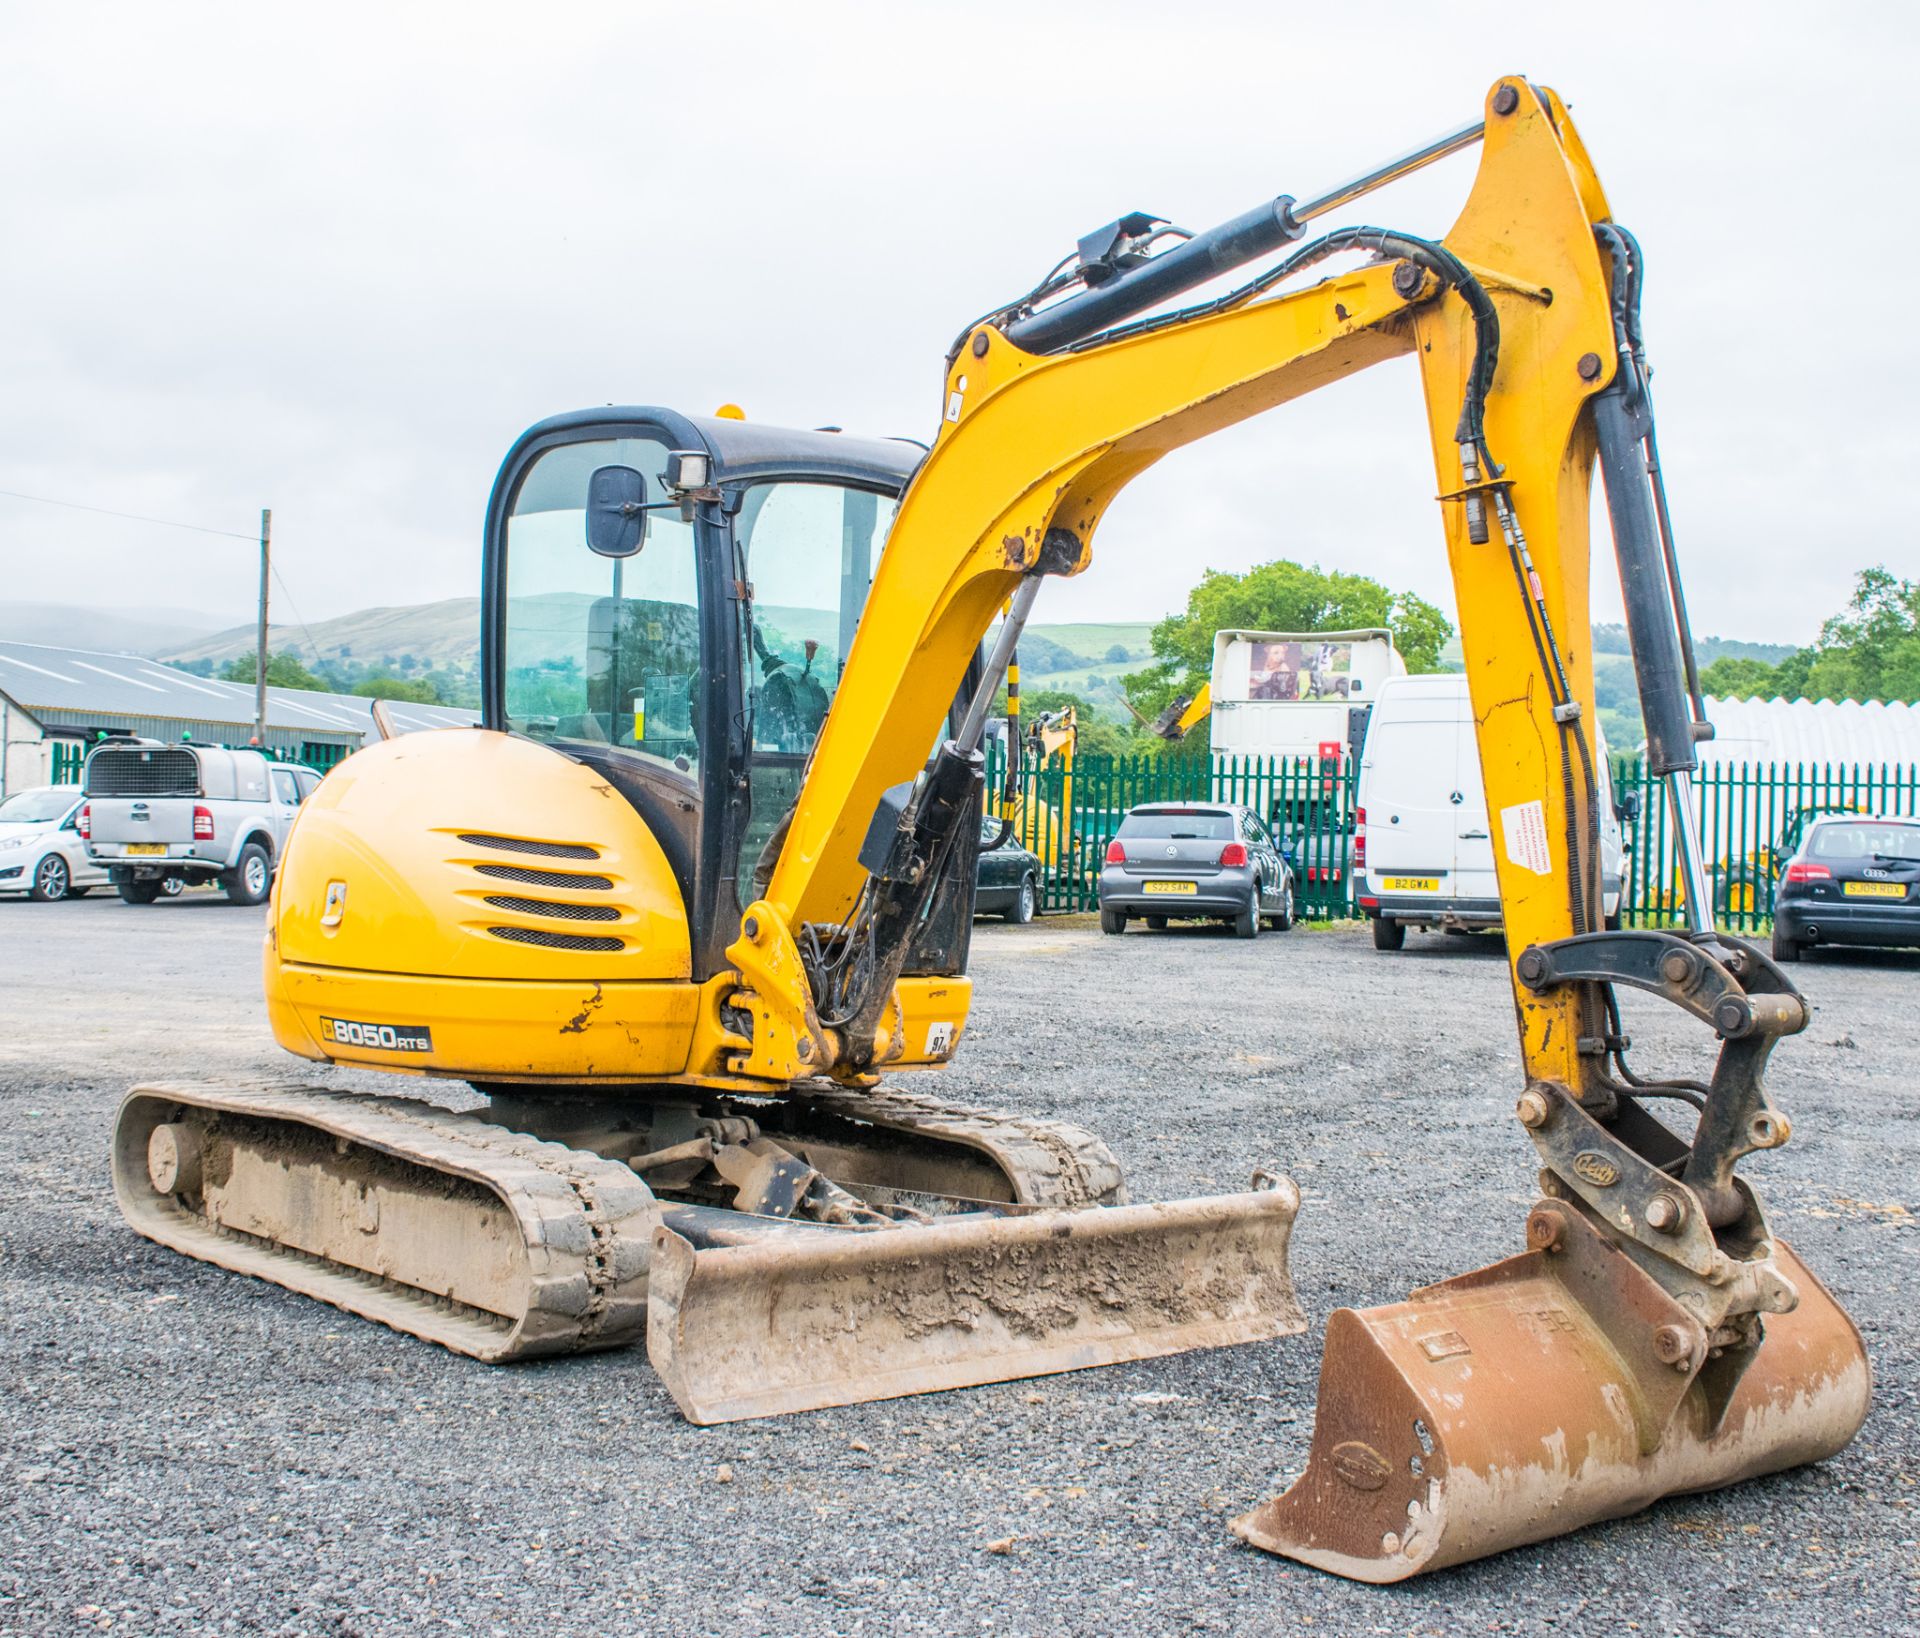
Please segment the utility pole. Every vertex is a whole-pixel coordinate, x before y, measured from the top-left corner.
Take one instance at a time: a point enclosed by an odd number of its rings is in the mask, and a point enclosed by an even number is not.
[[[266,743],[266,708],[267,694],[269,581],[270,567],[271,509],[263,509],[261,514],[260,537],[260,568],[257,629],[254,744],[264,750]]]

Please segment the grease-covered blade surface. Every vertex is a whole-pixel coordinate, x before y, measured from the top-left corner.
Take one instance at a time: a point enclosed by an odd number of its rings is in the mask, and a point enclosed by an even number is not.
[[[1288,1236],[1300,1203],[1297,1188],[1281,1179],[1274,1187],[1251,1193],[1131,1206],[954,1219],[896,1229],[771,1237],[763,1242],[698,1250],[667,1227],[656,1232],[649,1292],[648,1352],[683,1413],[695,1423],[716,1423],[982,1384],[1281,1336],[1305,1329],[1287,1265]]]
[[[647,1259],[657,1208],[648,1187],[624,1165],[412,1100],[324,1090],[157,1085],[135,1088],[122,1103],[112,1148],[114,1187],[125,1217],[142,1235],[195,1258],[263,1279],[488,1362],[628,1345],[644,1323]]]
[[[1337,1310],[1329,1320],[1314,1437],[1306,1471],[1285,1494],[1233,1523],[1234,1532],[1256,1546],[1359,1581],[1393,1582],[1636,1512],[1664,1496],[1719,1487],[1831,1456],[1849,1441],[1867,1414],[1870,1372],[1859,1333],[1828,1292],[1785,1246],[1775,1242],[1778,1265],[1801,1293],[1797,1309],[1765,1317],[1765,1337],[1715,1426],[1701,1382],[1693,1381],[1667,1420],[1649,1422],[1649,1372],[1673,1371],[1652,1355],[1653,1325],[1604,1331],[1541,1252],[1529,1253],[1417,1293],[1409,1301],[1363,1311]]]

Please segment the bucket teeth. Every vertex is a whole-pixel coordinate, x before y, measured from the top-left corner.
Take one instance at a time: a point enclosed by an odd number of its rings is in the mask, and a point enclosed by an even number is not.
[[[1697,1370],[1697,1361],[1661,1364],[1657,1327],[1603,1329],[1538,1251],[1430,1288],[1406,1302],[1364,1311],[1338,1310],[1329,1320],[1314,1436],[1306,1471],[1286,1493],[1233,1523],[1234,1532],[1257,1547],[1363,1582],[1390,1583],[1633,1513],[1668,1495],[1710,1489],[1831,1456],[1851,1439],[1866,1415],[1871,1376],[1860,1337],[1844,1311],[1797,1258],[1776,1240],[1774,1256],[1802,1295],[1794,1311],[1765,1318],[1763,1340],[1719,1415],[1696,1374],[1648,1441],[1647,1369]]]
[[[752,1243],[699,1250],[667,1227],[656,1233],[649,1299],[648,1354],[685,1416],[696,1423],[716,1423],[989,1383],[1275,1337],[1305,1329],[1287,1266],[1287,1239],[1298,1208],[1298,1191],[1282,1179],[1275,1188],[1246,1194],[1121,1207],[945,1219],[929,1225],[867,1231],[796,1231]]]

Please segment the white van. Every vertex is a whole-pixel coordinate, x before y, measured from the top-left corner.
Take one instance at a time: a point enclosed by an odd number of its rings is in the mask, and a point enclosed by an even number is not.
[[[1381,684],[1366,730],[1357,785],[1353,862],[1357,903],[1373,923],[1375,946],[1388,951],[1402,947],[1408,926],[1458,930],[1498,928],[1502,919],[1493,848],[1466,677],[1457,674],[1391,677]],[[1601,855],[1604,916],[1613,925],[1619,909],[1623,859],[1622,830],[1614,804],[1605,743],[1596,736],[1595,762],[1600,782]]]

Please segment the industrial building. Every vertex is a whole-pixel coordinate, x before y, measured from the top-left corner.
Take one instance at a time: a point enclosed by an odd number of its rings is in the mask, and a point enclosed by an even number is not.
[[[78,752],[103,735],[245,746],[254,739],[254,685],[199,677],[142,657],[0,640],[0,794],[53,780],[58,751]],[[268,686],[265,748],[283,757],[325,766],[377,737],[369,698]],[[402,732],[477,724],[478,711],[410,703],[392,703],[388,708],[393,727]]]

